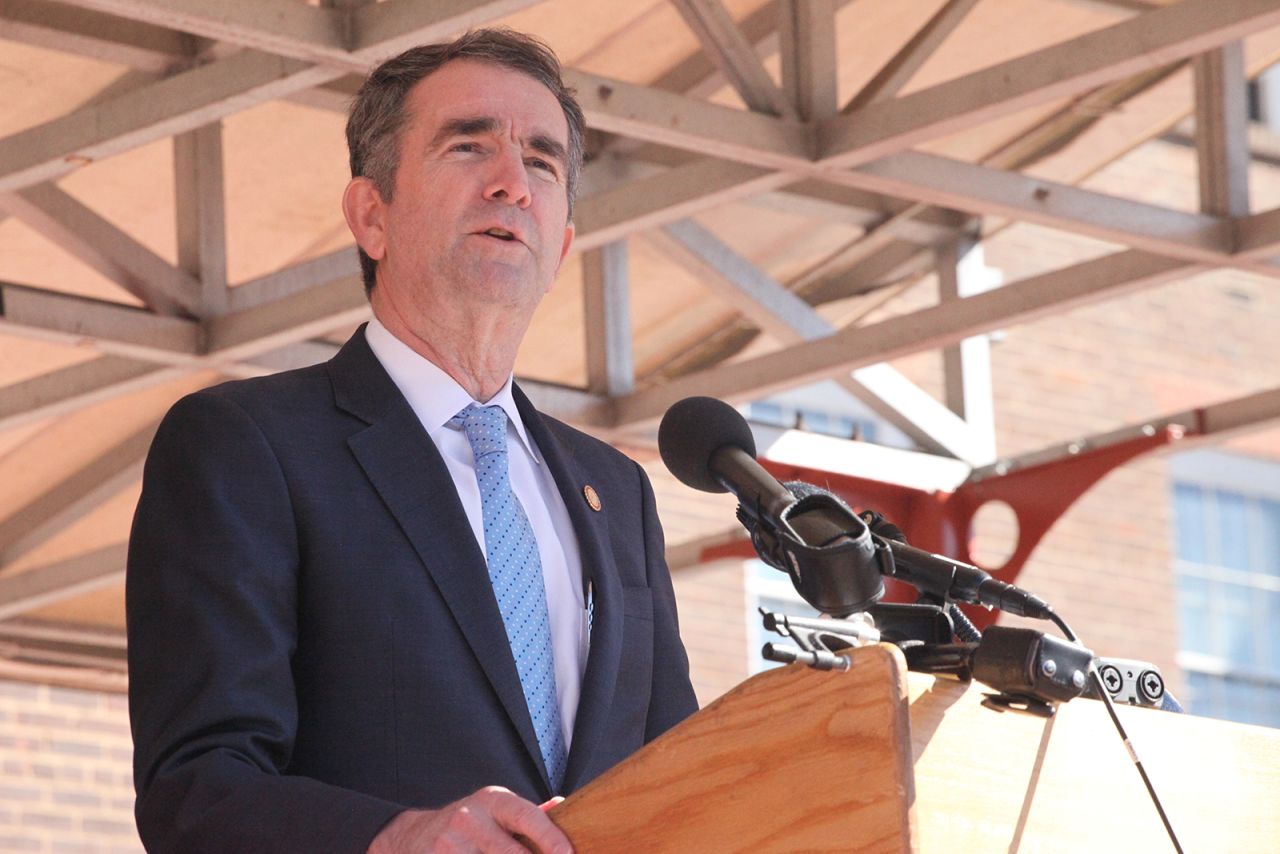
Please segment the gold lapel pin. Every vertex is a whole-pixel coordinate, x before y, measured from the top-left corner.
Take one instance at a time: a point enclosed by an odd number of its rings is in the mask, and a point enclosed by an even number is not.
[[[599,496],[595,489],[590,485],[583,486],[583,492],[586,502],[593,511],[599,512],[602,508],[602,504]]]

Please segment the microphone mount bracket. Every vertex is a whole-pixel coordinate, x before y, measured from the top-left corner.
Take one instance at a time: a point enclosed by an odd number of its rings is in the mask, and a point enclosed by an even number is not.
[[[788,574],[796,591],[815,609],[839,618],[863,611],[884,597],[883,577],[891,567],[891,556],[878,547],[867,525],[836,497],[816,492],[793,500],[778,514],[780,525],[771,525],[764,514],[739,506],[738,517],[749,532],[756,552],[765,563]],[[849,571],[851,567],[875,566],[876,572]]]
[[[783,663],[803,663],[815,669],[845,671],[851,667],[851,658],[836,654],[843,650],[878,643],[880,634],[870,617],[864,614],[858,614],[846,620],[795,617],[773,612],[761,607],[759,611],[766,629],[794,641],[795,646],[767,642],[762,649],[762,656],[768,660]]]
[[[1083,646],[1030,629],[991,626],[978,642],[962,643],[939,642],[950,624],[941,608],[934,606],[875,605],[871,612],[860,612],[845,619],[797,617],[758,608],[765,628],[793,641],[794,645],[766,643],[761,654],[768,660],[783,663],[801,663],[820,670],[849,670],[851,659],[838,653],[844,650],[881,642],[893,643],[902,650],[910,671],[949,676],[965,681],[975,680],[996,690],[990,703],[1002,709],[1021,710],[1049,716],[1055,703],[1068,701],[1085,693],[1093,653]],[[921,622],[919,616],[940,618],[932,626]],[[884,628],[876,627],[883,616]]]

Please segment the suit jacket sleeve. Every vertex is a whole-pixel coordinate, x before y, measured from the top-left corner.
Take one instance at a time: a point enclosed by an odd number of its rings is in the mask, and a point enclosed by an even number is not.
[[[643,508],[642,518],[648,579],[654,602],[654,636],[653,683],[644,739],[646,744],[697,711],[698,705],[690,681],[687,654],[680,638],[675,596],[669,569],[666,563],[664,537],[658,518],[653,490],[645,472],[637,465]]]
[[[130,543],[126,583],[131,717],[135,747],[136,812],[141,838],[151,851],[364,851],[375,834],[405,806],[286,773],[298,721],[290,658],[296,646],[296,607],[300,557],[288,485],[268,441],[248,414],[234,401],[214,393],[198,393],[179,402],[162,423],[148,459]]]

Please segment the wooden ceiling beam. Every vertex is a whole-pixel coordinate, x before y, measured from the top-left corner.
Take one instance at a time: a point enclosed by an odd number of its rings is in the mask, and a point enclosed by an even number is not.
[[[1130,241],[1128,234],[1117,232],[1106,238],[1122,243],[1128,243],[1135,246],[1153,248],[1158,251],[1165,251],[1170,249],[1176,252],[1184,252],[1184,246],[1177,233],[1169,239],[1162,239],[1162,235],[1157,233],[1152,236],[1154,242],[1140,240],[1136,242]],[[1059,220],[1059,227],[1093,229],[1093,223],[1084,220],[1084,222],[1074,223],[1066,222],[1065,218],[1064,220]],[[1152,207],[1145,212],[1156,214],[1164,223],[1168,218],[1164,215],[1166,211],[1157,207]],[[989,213],[989,204],[970,204],[970,210],[977,209],[978,213]],[[855,178],[850,178],[846,175],[838,172],[835,176],[836,181],[843,181],[847,183],[858,183]],[[1219,251],[1215,260],[1218,262],[1227,262],[1226,257],[1230,253]],[[671,145],[686,145],[687,141],[674,140],[676,138],[668,138],[667,142]],[[790,168],[798,173],[804,171],[804,165],[791,164]],[[1014,216],[1019,216],[1025,212],[1025,210],[1034,209],[1034,206],[1024,205]],[[1215,225],[1224,235],[1230,228],[1225,225]],[[1212,247],[1211,250],[1221,250],[1227,245],[1224,241],[1218,246]],[[751,163],[762,163],[758,157],[751,157]],[[1262,269],[1257,270],[1270,276],[1272,270]],[[685,206],[681,213],[691,213],[689,206]],[[959,14],[959,8],[954,8],[954,14]],[[899,193],[899,195],[904,195],[911,197],[910,193]],[[828,174],[823,176],[831,180],[832,176]],[[1196,251],[1196,247],[1192,246],[1189,251]],[[1166,23],[1165,29],[1171,29]],[[1133,37],[1133,32],[1129,32],[1129,36]],[[1124,200],[1116,200],[1123,204]],[[1185,45],[1180,49],[1185,51]],[[1055,50],[1059,49],[1060,46],[1056,46]],[[737,156],[732,154],[728,154],[728,156]],[[1041,191],[1047,188],[1041,187]],[[1006,72],[1010,70],[1005,68]],[[1115,41],[1114,37],[1111,41]],[[1184,31],[1185,36],[1185,26]]]
[[[1096,9],[1104,9],[1111,11],[1146,12],[1169,5],[1170,0],[1054,0],[1057,2]]]
[[[356,248],[352,245],[254,279],[232,288],[229,295],[229,308],[234,311],[250,309],[342,278],[359,277],[361,273]]]
[[[168,72],[193,58],[199,49],[195,36],[354,72],[358,81],[377,61],[410,46],[444,38],[544,0],[450,0],[446,2],[395,0],[374,4],[346,4],[339,8],[316,7],[290,0],[232,0],[216,4],[203,0],[66,0],[57,3],[40,0],[0,0],[0,35],[155,72]],[[342,113],[349,103],[343,92],[348,86],[319,86],[280,96]]]
[[[830,222],[839,222],[862,228],[874,226],[912,206],[910,202],[819,179],[801,178],[741,164],[730,166],[717,158],[702,158],[683,150],[654,145],[645,145],[624,155],[612,152],[588,165],[587,172],[598,189],[579,198],[575,219],[579,227],[575,247],[581,245],[585,234],[593,234],[591,245],[599,245],[596,233],[602,229],[618,229],[607,233],[619,235],[683,219],[707,208],[698,201],[699,193],[708,196],[708,204],[721,205],[740,200]],[[971,216],[955,211],[929,207],[899,226],[901,237],[923,244],[935,244],[952,238],[957,231],[971,226]],[[632,226],[631,221],[650,216],[654,218]],[[610,173],[602,177],[599,170]],[[667,167],[665,174],[658,165]]]
[[[0,192],[10,192],[60,177],[80,166],[209,123],[263,101],[274,99],[293,91],[312,87],[342,74],[338,71],[254,51],[245,51],[162,80],[0,139]]]
[[[0,282],[0,331],[76,347],[89,346],[104,353],[174,365],[190,365],[196,362],[201,340],[200,326],[192,320],[159,316],[143,309],[8,283]]]
[[[1280,268],[1258,260],[1276,252],[1269,237],[1270,221],[1263,214],[1234,225],[1231,220],[1173,209],[920,152],[902,152],[856,169],[820,173],[825,182],[871,193],[860,197],[865,205],[880,194],[983,215],[996,215],[1037,223],[1187,260],[1241,268],[1273,277],[1280,275]],[[708,158],[581,200],[582,235],[591,245],[642,229],[673,222],[713,206],[790,185],[795,177],[748,166],[728,167]],[[956,215],[943,211],[919,211],[896,225],[898,237],[913,234],[922,217],[951,224]],[[834,199],[835,190],[819,191],[817,181],[803,183],[804,193]],[[892,208],[900,214],[911,205],[903,201]],[[1237,230],[1245,236],[1237,254]],[[947,235],[934,233],[932,243]]]
[[[158,385],[186,374],[186,369],[159,367],[153,362],[108,355],[102,355],[85,362],[52,371],[24,381],[0,387],[0,431],[46,419],[69,414],[91,405]]]
[[[339,346],[329,341],[320,339],[310,339],[293,342],[282,347],[251,356],[239,363],[240,370],[226,372],[234,373],[238,376],[255,376],[264,375],[311,366],[331,359],[339,351]]]
[[[1082,437],[1000,460],[990,465],[974,469],[967,481],[972,482],[1026,468],[1072,457],[1084,449],[1097,449],[1173,427],[1181,427],[1191,432],[1170,448],[1175,451],[1187,450],[1188,444],[1200,441],[1220,442],[1226,439],[1273,427],[1280,418],[1280,388],[1271,388],[1207,405],[1158,416],[1102,433]]]
[[[68,193],[51,183],[45,183],[0,196],[0,206],[46,238],[123,288],[159,314],[172,315],[195,312],[199,304],[199,282],[184,271],[174,266]]]
[[[880,417],[902,430],[924,450],[960,460],[970,465],[984,464],[995,458],[994,436],[981,425],[976,428],[961,415],[951,410],[885,361],[853,370],[847,377],[842,373],[836,380],[851,389],[850,382],[856,383],[856,395]]]
[[[353,100],[365,78],[364,74],[347,74],[310,89],[302,89],[284,96],[285,100],[305,106],[346,116],[349,112]]]
[[[764,116],[722,108],[714,108],[702,102],[588,75],[579,75],[572,80],[578,85],[594,125],[603,129],[634,134],[662,143],[683,146],[748,161],[759,166],[793,170],[798,176],[821,173],[824,166],[812,164],[804,155],[808,142],[801,126]],[[742,197],[777,180],[755,173],[746,185],[721,186],[717,195],[722,199],[727,195]],[[19,139],[0,140],[0,167],[4,165],[6,148],[12,151]],[[44,165],[54,169],[66,169],[66,153],[60,159],[48,158]],[[602,243],[617,238],[622,232],[600,230],[598,237]],[[0,168],[0,186],[16,177]],[[689,215],[690,205],[681,205],[678,210],[681,215]],[[584,237],[597,229],[584,227]],[[708,206],[716,196],[708,196]]]
[[[167,28],[125,19],[60,2],[45,0],[0,0],[0,39],[39,46],[153,73],[163,74],[190,62],[196,54],[195,40],[189,35]]]
[[[1080,94],[1146,70],[1152,66],[1171,63],[1243,38],[1251,32],[1280,24],[1280,7],[1270,0],[1186,0],[904,96],[866,106],[823,123],[818,132],[820,159],[827,168],[854,166],[1042,103]]]
[[[804,287],[804,297],[812,306],[843,298],[862,295],[881,287],[917,277],[934,268],[935,249],[905,240],[895,240],[864,257],[857,258],[849,267],[837,267]]]
[[[0,429],[40,418],[66,414],[101,401],[207,369],[233,376],[255,376],[322,361],[336,353],[336,345],[308,341],[314,336],[368,319],[369,308],[357,279],[348,277],[302,290],[274,302],[212,318],[201,327],[190,321],[156,317],[141,310],[0,283],[0,331],[79,345],[88,344],[108,354],[88,362],[0,389]],[[525,390],[534,389],[550,414],[581,425],[606,429],[613,421],[611,401],[590,392],[522,379]],[[198,340],[208,341],[201,354],[195,352]],[[122,326],[137,325],[127,337]]]
[[[1220,439],[1248,432],[1273,424],[1280,416],[1280,388],[1274,388],[1190,410],[1196,417],[1193,425],[1199,434]]]
[[[690,221],[670,225],[651,235],[671,258],[698,276],[700,282],[769,335],[786,345],[823,338],[836,333],[836,328],[800,298],[737,253],[704,228]],[[989,462],[991,452],[978,444],[963,421],[888,365],[881,363],[855,369],[850,373],[832,377],[838,385],[928,449],[962,459],[973,464]]]
[[[751,111],[790,118],[796,117],[796,110],[766,69],[750,40],[745,36],[720,0],[672,0],[672,3],[696,37],[705,52]]]
[[[1261,260],[1280,255],[1280,208],[1274,208],[1269,210],[1236,219],[1233,224],[1234,232],[1235,258],[1242,260]]]
[[[17,644],[12,653],[0,658],[0,679],[17,682],[49,685],[108,694],[125,695],[128,687],[128,677],[118,667],[88,666],[66,666],[61,663],[52,664],[43,662],[43,656],[28,657],[22,644]],[[91,654],[85,658],[95,657]]]
[[[370,310],[357,277],[321,281],[280,299],[198,321],[157,316],[141,309],[0,282],[0,331],[75,346],[89,346],[107,355],[85,365],[74,366],[0,390],[0,426],[13,419],[64,414],[96,402],[207,368],[240,377],[273,372],[277,368],[252,365],[254,358],[367,318]],[[147,370],[136,362],[150,363],[153,370]],[[156,365],[167,365],[174,370],[156,369]]]
[[[352,55],[363,63],[363,70],[367,71],[383,59],[417,45],[443,40],[538,4],[545,0],[386,0],[386,2],[371,3],[349,10],[350,44]]]
[[[669,406],[688,395],[705,394],[739,402],[813,382],[862,367],[919,352],[938,349],[977,334],[1041,318],[1072,308],[1187,277],[1209,267],[1133,250],[1128,250],[1016,282],[1001,288],[865,326],[846,327],[835,334],[766,355],[686,375],[659,386],[641,390],[615,401],[618,428],[656,423]]]
[[[847,114],[872,104],[895,97],[963,20],[976,4],[978,0],[948,0],[944,4],[843,108],[840,112]]]
[[[1232,257],[1233,242],[1232,225],[1221,219],[1194,215],[1046,181],[1036,181],[1017,174],[910,151],[882,159],[857,170],[826,170],[823,164],[795,161],[780,152],[786,145],[775,145],[772,151],[744,155],[740,146],[722,147],[717,153],[755,165],[785,169],[797,178],[807,176],[876,192],[983,214],[992,213],[1036,221],[1131,246],[1221,265],[1238,265],[1266,275],[1277,275],[1275,268]],[[664,127],[642,132],[654,141],[693,149],[697,133],[683,119],[689,104],[665,104],[661,109],[652,104],[646,120],[683,125],[671,134]],[[623,132],[641,133],[627,123],[635,121],[641,111],[600,103],[595,122]],[[732,176],[726,176],[716,189],[739,199],[751,194]],[[686,217],[700,208],[696,199],[682,203],[678,211]],[[617,191],[613,197],[624,204],[637,205],[636,198],[626,191]],[[768,185],[770,179],[762,173],[742,173],[743,179]],[[658,116],[666,108],[678,109],[664,120]],[[614,111],[613,119],[598,117],[605,109]],[[791,162],[778,166],[774,153]],[[613,230],[607,235],[614,239],[626,230]],[[700,168],[707,174],[714,168],[709,162]],[[664,179],[641,179],[656,184]],[[611,226],[627,218],[617,217]]]
[[[565,69],[564,81],[575,90],[589,127],[607,132],[769,168],[810,170],[814,145],[812,129],[797,122],[719,105],[573,69]]]
[[[885,197],[867,192],[857,201],[868,200],[869,204],[844,204],[829,199],[825,193],[811,194],[798,192],[799,183],[793,183],[781,189],[757,194],[745,200],[746,204],[761,209],[814,220],[827,224],[838,224],[866,230],[873,227],[886,218],[875,200],[885,200]],[[808,186],[821,188],[848,189],[813,180]]]
[[[933,268],[934,254],[932,249],[903,241],[897,241],[846,269],[841,269],[813,282],[797,293],[810,305],[817,305],[846,297],[863,295],[873,290],[881,291],[874,299],[867,302],[862,314],[891,299]],[[742,317],[709,335],[673,348],[671,356],[650,374],[650,384],[708,368],[730,358],[740,352],[754,340],[760,330]]]
[[[865,233],[838,248],[808,267],[790,282],[789,286],[796,290],[806,291],[815,283],[826,278],[834,271],[848,268],[874,255],[890,245],[899,242],[903,234],[916,215],[929,210],[923,203],[916,203],[868,228]]]
[[[120,584],[124,581],[127,550],[126,544],[120,543],[19,573],[0,576],[0,619],[6,619],[91,592]]]
[[[1185,212],[924,153],[906,152],[892,155],[858,169],[831,175],[831,179],[866,189],[981,214],[994,214],[1045,225],[1186,260],[1231,265],[1234,238],[1230,221],[1203,214]]]
[[[173,157],[178,267],[195,280],[198,294],[197,316],[204,317],[224,313],[228,306],[226,208],[221,121],[216,121],[173,137]]]
[[[0,639],[12,641],[29,641],[35,643],[81,645],[122,656],[128,646],[124,629],[113,629],[51,621],[19,618],[0,622]]]
[[[637,232],[680,220],[709,208],[740,200],[765,191],[775,189],[794,180],[789,175],[758,167],[714,158],[701,158],[658,174],[644,177],[615,188],[579,199],[574,217],[577,228],[574,247],[581,250],[595,248]]]
[[[783,79],[789,88],[813,88],[805,97],[822,106],[819,118],[835,113],[835,13],[846,6],[851,0],[788,0],[776,10],[767,3],[736,24],[761,60],[782,50]],[[842,221],[860,227],[872,225],[903,206],[895,200],[832,185],[816,180],[804,180],[788,190],[759,195],[753,187],[717,182],[708,195],[713,204],[724,204],[741,198],[816,218]],[[677,92],[693,98],[707,98],[726,83],[706,52],[697,52],[652,82],[651,88]],[[669,167],[688,165],[697,153],[654,145],[623,137],[609,142],[605,152],[629,165],[631,160],[660,162]],[[964,218],[949,212],[931,210],[921,215],[920,228],[911,225],[909,237],[921,243],[934,243],[949,238]],[[648,191],[639,186],[616,193],[607,207],[615,211],[648,196]],[[634,230],[644,230],[698,212],[674,207],[668,213],[637,223]],[[687,199],[690,185],[673,173],[670,190]],[[632,232],[622,216],[603,226],[617,225],[619,230],[603,233],[602,238]],[[699,177],[719,171],[711,159],[694,171]],[[586,221],[595,234],[595,216],[589,216]],[[583,236],[583,217],[579,217],[579,245]],[[792,102],[803,98],[798,92],[791,95]],[[592,212],[598,209],[594,201],[587,201]],[[590,245],[597,245],[594,235]]]
[[[146,455],[158,426],[157,422],[131,434],[69,474],[45,492],[33,498],[0,522],[0,568],[10,565],[26,553],[48,541],[140,479]]]
[[[1240,217],[1249,214],[1248,170],[1250,161],[1247,106],[1247,83],[1242,42],[1235,41],[1193,59],[1194,101],[1200,204],[1201,212],[1217,216]]]
[[[980,442],[980,452],[971,463],[975,465],[989,463],[996,458],[996,436],[990,338],[986,335],[974,335],[942,348],[943,396],[946,407],[966,422],[976,443]],[[979,245],[973,236],[965,236],[939,248],[937,255],[937,269],[939,303],[943,304],[979,293],[991,285],[986,277]]]
[[[370,318],[370,308],[358,277],[348,277],[327,282],[271,302],[209,319],[204,323],[206,359],[218,366],[241,361],[292,343],[319,336],[338,328],[358,323]]]
[[[760,203],[827,221],[840,221],[870,229],[893,218],[900,219],[893,228],[899,238],[923,245],[933,245],[953,238],[956,233],[972,226],[972,217],[958,211],[932,207],[921,210],[912,202],[822,180],[807,179],[791,184],[762,198]],[[916,211],[910,218],[901,217],[909,208]]]
[[[379,60],[414,45],[444,38],[534,5],[543,0],[392,0],[380,3],[351,4],[338,8],[315,7],[291,0],[236,0],[213,4],[205,0],[66,0],[66,2],[155,26],[160,31],[195,34],[218,41],[355,72],[360,78]],[[346,111],[342,88],[325,88],[319,92],[316,102],[336,111]],[[291,92],[287,97],[305,100],[307,95]]]
[[[661,143],[706,151],[769,168],[787,169],[802,174],[818,174],[837,160],[815,165],[807,158],[809,140],[804,127],[765,116],[725,108],[600,77],[572,71],[567,75],[578,87],[594,127],[620,133],[626,133]],[[1206,33],[1188,34],[1184,13],[1170,19],[1163,10],[1142,17],[1164,16],[1149,22],[1159,36],[1143,57],[1144,61],[1185,50],[1226,33],[1257,25],[1270,18],[1251,0],[1237,0],[1204,10],[1210,26]],[[27,170],[5,169],[8,154],[33,154],[34,140],[22,134],[0,141],[0,189],[14,182],[49,177],[48,171],[35,177]],[[1098,43],[1104,47],[1122,44],[1132,48],[1133,33],[1113,32],[1132,23],[1126,22],[1046,50],[1074,56],[1085,53],[1083,39],[1098,39],[1103,32],[1112,34]],[[1053,81],[1038,87],[1020,84],[1004,96],[1042,99],[1058,93]],[[68,157],[86,156],[83,145],[74,145],[71,151],[56,152],[62,156],[42,158],[44,170],[65,171]],[[1097,62],[1072,65],[1067,71],[1072,86],[1080,86]],[[1023,66],[1006,63],[978,74],[1007,74]],[[47,132],[78,117],[80,113],[30,132]],[[1012,63],[1037,62],[1046,57],[1043,50]],[[482,6],[487,14],[496,10],[493,4],[465,4],[472,11]],[[355,10],[356,15],[378,8],[397,4],[380,4]],[[971,75],[956,81],[973,88],[975,77]],[[997,97],[983,92],[984,103]],[[234,61],[234,56],[209,68]],[[901,99],[868,109],[897,104]],[[973,112],[965,113],[966,121],[974,118]],[[171,0],[181,6],[190,0]],[[1192,5],[1204,5],[1202,0],[1193,0]],[[174,81],[161,81],[155,88]],[[433,15],[449,12],[435,9]],[[298,86],[283,86],[292,92]],[[931,88],[935,96],[939,87]]]
[[[652,81],[652,88],[683,94],[690,97],[707,98],[727,84],[727,80],[706,51],[698,50],[668,69]],[[778,50],[778,17],[771,4],[767,3],[740,20],[737,25],[742,34],[750,43],[757,56],[763,61]],[[851,0],[839,0],[842,6]]]
[[[613,399],[580,389],[517,376],[516,380],[538,410],[557,419],[589,429],[598,437],[608,441],[611,436],[614,420]]]
[[[201,36],[265,52],[358,71],[366,68],[361,62],[353,58],[347,48],[347,16],[343,11],[313,6],[292,0],[149,0],[62,0],[70,4],[130,20]]]
[[[784,96],[794,106],[797,117],[805,122],[829,118],[838,112],[838,60],[836,46],[836,3],[832,0],[783,0],[778,5],[780,62]]]
[[[636,385],[632,347],[628,253],[625,241],[615,241],[583,254],[584,326],[588,392],[610,396],[617,396],[631,392]]]
[[[668,225],[648,236],[649,240],[662,249],[667,256],[695,275],[699,282],[718,298],[750,320],[764,332],[785,343],[794,343],[831,334],[835,329],[801,299],[718,238],[708,229],[690,220]]]

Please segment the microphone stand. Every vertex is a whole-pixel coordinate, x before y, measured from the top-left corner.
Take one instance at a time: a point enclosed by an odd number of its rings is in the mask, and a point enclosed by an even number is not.
[[[1093,653],[1082,646],[1031,629],[991,626],[978,642],[952,643],[950,621],[940,606],[878,604],[845,619],[793,617],[759,608],[764,627],[794,641],[794,646],[767,642],[761,652],[765,659],[781,663],[801,663],[822,670],[848,670],[850,658],[836,654],[843,650],[880,642],[894,643],[904,654],[909,671],[950,676],[966,681],[976,680],[998,691],[987,702],[1003,709],[1016,709],[1048,717],[1053,715],[1054,703],[1070,701],[1086,691]],[[888,616],[887,626],[882,626],[879,618]]]
[[[842,649],[890,639],[902,650],[912,671],[944,674],[983,682],[998,691],[983,703],[998,710],[1016,710],[1047,717],[1054,715],[1054,703],[1069,701],[1085,692],[1090,677],[1134,764],[1176,852],[1183,850],[1161,801],[1118,716],[1102,682],[1092,652],[1079,644],[1072,629],[1047,604],[1034,600],[1067,637],[1065,641],[1034,630],[991,626],[976,643],[937,643],[938,618],[952,625],[942,606],[926,604],[907,606],[878,603],[884,586],[877,576],[872,584],[864,570],[887,552],[874,546],[869,528],[860,520],[861,532],[837,531],[812,546],[795,532],[806,529],[788,524],[783,514],[785,530],[748,525],[757,552],[766,563],[788,572],[798,592],[815,608],[847,619],[787,617],[760,609],[766,628],[795,640],[797,647],[768,643],[761,652],[766,659],[785,663],[798,662],[823,670],[848,670],[851,658],[835,654]],[[910,621],[904,608],[925,609],[934,627],[922,640],[918,621]],[[875,628],[874,609],[893,624],[893,635]],[[790,512],[821,496],[807,496],[787,508]],[[818,529],[829,535],[832,527],[820,512]]]
[[[738,517],[750,533],[757,552],[766,563],[787,573],[799,594],[819,611],[840,619],[870,612],[884,594],[882,576],[898,577],[941,603],[933,606],[948,623],[947,642],[955,629],[940,606],[961,602],[1000,608],[1009,613],[1054,621],[1068,638],[1065,642],[1032,630],[992,627],[976,641],[959,620],[966,643],[954,644],[908,638],[897,642],[916,669],[964,675],[987,682],[1011,699],[1008,708],[1024,708],[1033,700],[1052,712],[1052,702],[1069,700],[1083,693],[1089,675],[1140,773],[1176,850],[1182,850],[1161,804],[1115,712],[1091,652],[1075,642],[1077,637],[1048,603],[975,567],[908,546],[896,528],[873,538],[870,526],[835,495],[805,483],[782,485],[759,465],[749,425],[731,406],[714,398],[692,397],[672,405],[659,425],[659,450],[666,465],[684,484],[710,492],[731,491],[739,498]],[[762,611],[767,627],[796,641],[797,647],[767,644],[763,653],[774,660],[799,661],[825,669],[848,669],[848,657],[834,655],[839,648],[874,642],[874,616],[835,622],[785,617]]]

